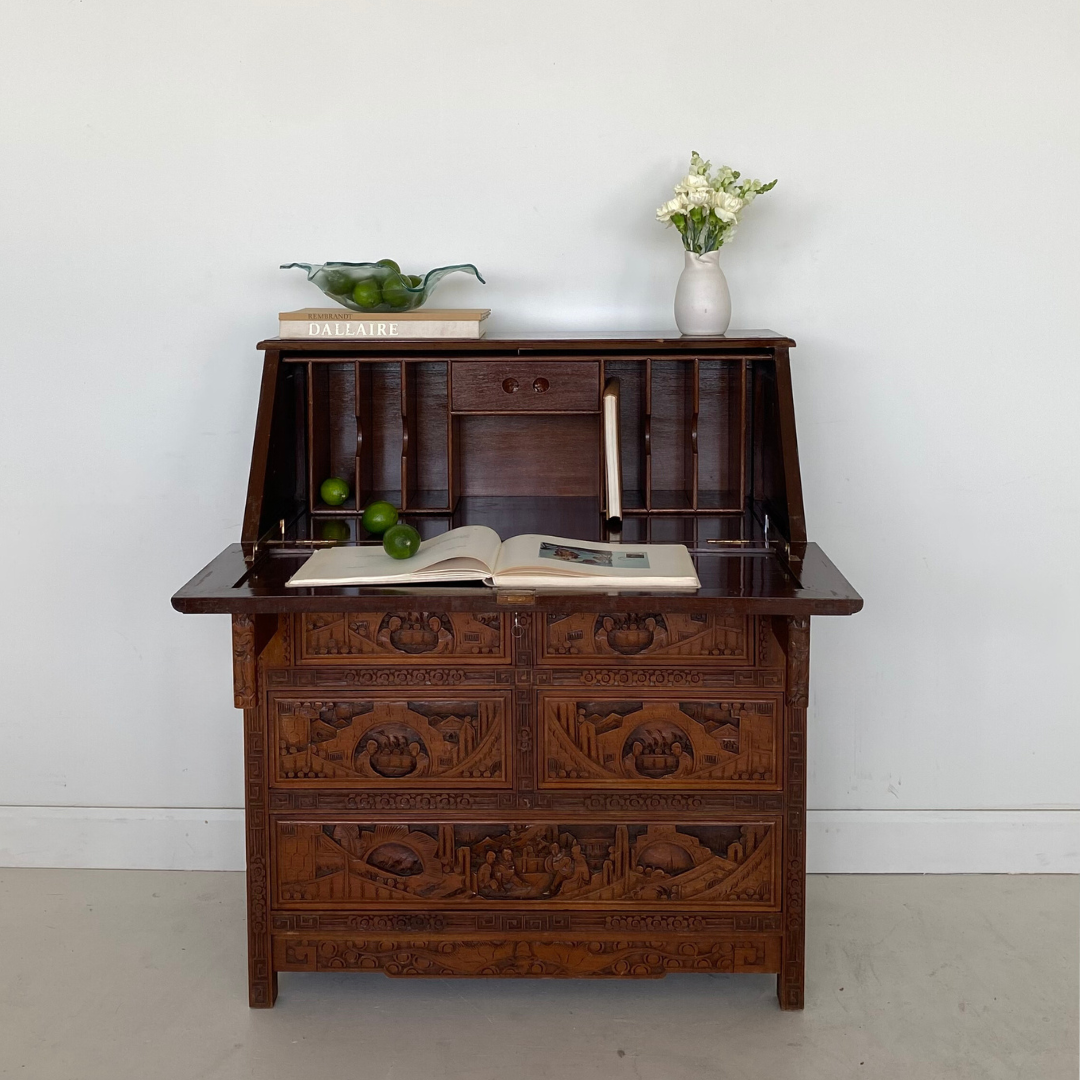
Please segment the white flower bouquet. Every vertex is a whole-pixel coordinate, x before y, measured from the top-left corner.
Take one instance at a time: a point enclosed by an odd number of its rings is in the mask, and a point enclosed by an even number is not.
[[[701,255],[716,250],[733,239],[742,212],[758,195],[773,188],[778,180],[763,184],[757,180],[740,181],[740,173],[726,166],[719,168],[713,175],[711,163],[702,159],[696,151],[692,153],[689,172],[674,188],[675,197],[657,209],[657,219],[669,225],[674,225],[681,234],[685,250]]]

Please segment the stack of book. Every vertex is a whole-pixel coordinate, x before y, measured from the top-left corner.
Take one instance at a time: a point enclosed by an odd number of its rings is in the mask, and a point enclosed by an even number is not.
[[[307,308],[279,314],[279,337],[283,339],[375,339],[379,338],[418,339],[478,339],[484,334],[483,322],[490,314],[490,309],[422,309],[399,313],[366,313],[340,308]]]

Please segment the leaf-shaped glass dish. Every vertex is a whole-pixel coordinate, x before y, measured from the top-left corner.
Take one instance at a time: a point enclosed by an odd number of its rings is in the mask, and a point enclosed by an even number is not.
[[[452,272],[461,271],[473,274],[481,283],[486,283],[473,264],[461,264],[433,269],[422,277],[402,273],[393,267],[381,263],[363,262],[330,262],[318,265],[302,263],[283,264],[280,268],[285,269],[297,267],[306,271],[308,277],[323,293],[342,306],[358,312],[402,312],[414,310],[423,304],[441,279]]]

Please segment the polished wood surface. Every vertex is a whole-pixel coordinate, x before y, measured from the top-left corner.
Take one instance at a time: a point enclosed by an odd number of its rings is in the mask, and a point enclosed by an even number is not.
[[[477,412],[487,414],[530,412],[598,412],[600,396],[600,363],[593,361],[515,360],[496,362],[459,361],[453,365],[453,396],[451,407],[454,412]]]
[[[487,337],[478,342],[262,342],[266,354],[242,534],[172,598],[177,611],[232,615],[234,702],[244,715],[248,873],[249,1001],[256,1008],[274,1005],[278,971],[352,970],[402,977],[655,977],[682,972],[774,972],[782,1008],[803,1006],[806,743],[810,615],[856,613],[863,601],[805,531],[787,337],[760,330],[711,340],[628,334]],[[375,496],[392,499],[427,538],[462,524],[488,524],[505,537],[535,531],[590,540],[686,543],[702,578],[699,590],[608,591],[500,590],[477,586],[288,589],[285,583],[315,547],[328,543],[377,543],[362,530],[359,511]],[[614,534],[601,517],[598,394],[612,377],[619,378],[626,519]],[[348,479],[356,494],[342,507],[322,505],[317,488],[329,474]]]
[[[306,560],[309,551],[267,555],[251,566],[244,559],[242,544],[226,548],[173,596],[173,606],[184,613],[275,613],[279,611],[341,611],[353,609],[363,599],[445,607],[461,611],[482,611],[494,604],[510,608],[525,605],[531,610],[580,610],[596,606],[591,594],[578,590],[561,592],[557,589],[516,590],[511,593],[470,585],[438,586],[344,587],[309,589],[286,588],[285,582]],[[620,604],[636,611],[648,610],[661,600],[677,601],[682,610],[731,614],[753,612],[770,614],[847,615],[862,610],[862,599],[815,543],[792,549],[799,557],[797,578],[777,555],[742,556],[707,553],[694,557],[703,588],[690,592],[677,590],[619,591]],[[566,529],[563,534],[589,540],[584,531]]]
[[[664,332],[653,334],[645,332],[582,332],[519,334],[488,334],[477,340],[434,339],[418,341],[379,339],[368,345],[361,343],[358,350],[352,343],[271,338],[258,343],[259,350],[310,353],[317,356],[329,351],[352,356],[361,350],[380,355],[391,353],[450,354],[454,353],[477,355],[518,350],[581,353],[587,351],[617,351],[637,348],[653,352],[685,353],[756,349],[766,352],[777,347],[795,348],[795,341],[769,330],[740,330],[715,338],[687,337]]]

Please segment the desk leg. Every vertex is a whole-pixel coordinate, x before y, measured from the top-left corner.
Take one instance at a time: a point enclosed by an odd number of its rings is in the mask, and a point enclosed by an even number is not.
[[[806,722],[808,699],[810,617],[786,619],[786,781],[783,906],[784,918],[784,934],[781,972],[777,978],[777,994],[781,1008],[787,1010],[803,1009],[804,1003],[805,929],[804,908],[805,896],[806,782]]]
[[[267,1008],[274,1006],[277,993],[277,976],[273,970],[268,914],[268,874],[269,858],[268,841],[266,736],[258,707],[255,653],[255,626],[252,616],[233,616],[234,691],[236,707],[243,709],[245,759],[248,953],[249,959],[249,1006]]]

